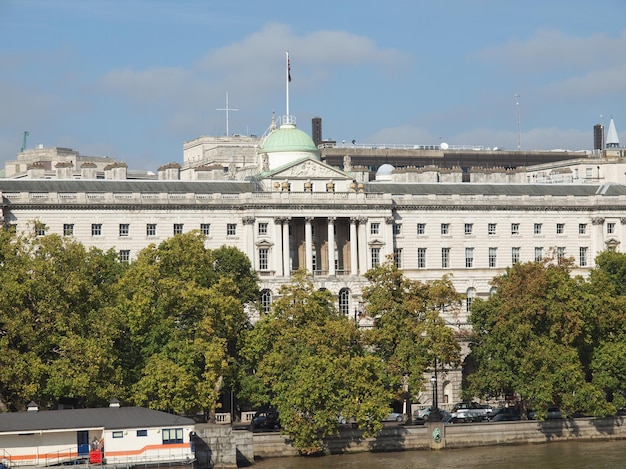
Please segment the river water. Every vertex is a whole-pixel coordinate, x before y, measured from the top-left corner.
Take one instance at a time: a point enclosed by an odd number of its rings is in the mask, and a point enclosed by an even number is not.
[[[276,458],[259,461],[254,465],[254,469],[375,469],[383,468],[396,469],[461,469],[613,469],[626,467],[626,439],[617,441],[587,442],[576,441],[514,446],[496,446],[436,451],[425,450],[388,453],[359,453],[306,458],[302,457]]]

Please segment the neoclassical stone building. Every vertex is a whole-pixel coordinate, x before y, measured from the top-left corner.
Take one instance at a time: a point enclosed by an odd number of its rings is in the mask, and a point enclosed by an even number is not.
[[[448,311],[446,319],[452,327],[464,328],[471,299],[491,294],[491,279],[516,262],[534,261],[550,254],[574,258],[576,274],[586,274],[594,265],[594,257],[604,249],[622,249],[626,220],[626,186],[618,183],[580,183],[542,184],[523,182],[498,182],[464,183],[442,170],[433,180],[452,182],[423,182],[424,171],[396,171],[387,165],[380,166],[375,180],[368,180],[368,169],[352,167],[348,158],[341,169],[323,163],[310,137],[295,126],[295,120],[288,116],[261,140],[252,157],[246,148],[246,156],[227,166],[203,157],[201,152],[183,164],[171,163],[160,168],[157,175],[130,178],[126,164],[113,161],[100,169],[93,160],[82,163],[80,168],[62,161],[45,170],[33,160],[21,178],[0,179],[3,222],[22,232],[36,230],[37,236],[52,233],[73,237],[88,246],[117,250],[122,260],[131,261],[144,246],[196,229],[205,234],[208,249],[231,244],[246,253],[260,276],[263,303],[267,308],[283,283],[289,282],[292,270],[306,268],[317,287],[327,289],[336,295],[338,308],[348,316],[357,318],[363,307],[361,293],[366,282],[364,272],[391,257],[409,278],[425,281],[451,274],[454,285],[467,299],[458,311]],[[459,399],[461,373],[450,373],[438,386],[442,402]]]

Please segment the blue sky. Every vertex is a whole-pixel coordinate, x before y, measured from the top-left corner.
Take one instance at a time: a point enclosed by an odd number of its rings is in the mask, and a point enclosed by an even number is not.
[[[285,51],[289,50],[291,63],[290,114],[297,117],[298,127],[310,134],[312,117],[323,117],[323,137],[366,144],[424,144],[475,145],[516,149],[520,138],[522,149],[592,149],[592,125],[614,119],[622,145],[626,141],[626,2],[621,0],[597,2],[574,0],[389,0],[385,1],[357,0],[266,2],[255,0],[0,0],[0,163],[18,156],[24,131],[29,131],[28,148],[38,144],[72,148],[88,156],[110,156],[129,163],[129,168],[155,170],[165,162],[182,162],[182,143],[203,135],[226,134],[225,99],[230,99],[229,133],[262,135],[270,124],[272,113],[285,114]]]

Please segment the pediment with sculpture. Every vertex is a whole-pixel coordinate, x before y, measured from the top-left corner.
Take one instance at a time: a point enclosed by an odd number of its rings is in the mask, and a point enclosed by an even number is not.
[[[311,158],[308,158],[303,160],[297,161],[292,164],[281,167],[266,175],[266,178],[275,179],[281,179],[285,178],[292,179],[319,179],[326,180],[330,179],[337,180],[353,180],[352,176],[336,168]]]

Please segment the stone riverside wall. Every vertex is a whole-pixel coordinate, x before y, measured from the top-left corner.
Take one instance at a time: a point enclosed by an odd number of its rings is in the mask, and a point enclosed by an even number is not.
[[[395,425],[385,427],[378,437],[361,440],[359,430],[347,428],[342,430],[339,436],[327,441],[328,451],[332,454],[371,451],[396,451],[438,449],[513,444],[531,444],[580,439],[589,440],[626,439],[626,431],[624,417],[612,417],[603,419],[587,418],[568,420],[502,422],[444,425],[440,423],[432,423],[416,426]],[[233,430],[228,426],[196,426],[196,432],[206,444],[207,458],[197,453],[199,469],[208,467],[227,468],[249,465],[259,458],[265,459],[279,457],[298,456],[297,452],[291,445],[288,437],[279,433],[251,433],[245,430]]]

